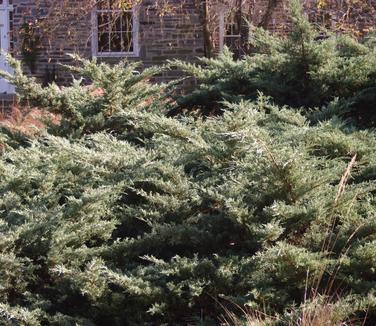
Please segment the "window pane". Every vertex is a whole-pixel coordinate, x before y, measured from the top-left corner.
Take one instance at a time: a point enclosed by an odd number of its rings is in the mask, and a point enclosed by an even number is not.
[[[14,51],[14,35],[13,31],[14,27],[13,20],[13,13],[11,10],[9,13],[9,24],[10,28],[9,32],[10,38],[10,48],[9,50],[12,54]]]
[[[121,27],[122,28],[121,24],[122,22],[122,13],[115,13],[112,18],[113,18],[113,23],[112,30],[116,32],[120,32],[122,31]]]
[[[107,12],[98,12],[98,27],[100,31],[110,31],[110,30],[115,32],[130,31],[132,30],[132,12],[120,12],[116,11],[114,12],[111,11]]]
[[[109,44],[109,33],[103,33],[99,35],[98,36],[98,51],[101,52],[108,52],[110,51]]]
[[[237,15],[236,12],[231,12],[226,19],[225,24],[225,35],[238,35],[240,34],[241,22],[241,16]]]
[[[118,8],[111,9],[111,7],[117,7],[112,2],[106,0],[99,3],[97,16],[98,30],[98,52],[134,52],[133,37],[133,12],[129,10],[118,10]]]
[[[122,33],[122,51],[125,52],[133,52],[134,48],[133,47],[133,39],[132,32],[125,32],[127,33]]]
[[[106,13],[98,13],[98,31],[100,34],[105,32],[109,32],[109,15]]]
[[[121,19],[122,23],[122,31],[132,31],[133,27],[133,23],[132,12],[124,12],[122,15]]]
[[[113,52],[122,52],[121,43],[121,33],[111,33],[110,36],[110,51]]]
[[[115,11],[117,12],[112,12],[107,14],[110,27],[112,31],[117,32],[131,31],[132,29],[132,12],[123,12]]]

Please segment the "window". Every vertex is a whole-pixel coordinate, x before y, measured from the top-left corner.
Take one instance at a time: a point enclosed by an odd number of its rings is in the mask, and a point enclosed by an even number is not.
[[[11,10],[9,10],[9,53],[14,54],[14,39],[13,28],[14,30],[13,21],[13,11]],[[8,1],[11,3],[12,3],[12,1]]]
[[[219,15],[219,50],[223,51],[224,46],[226,46],[233,52],[235,57],[239,57],[245,54],[245,41],[248,31],[247,24],[243,17],[240,10],[228,10],[221,8]]]
[[[13,53],[14,44],[13,35],[13,11],[12,0],[0,0],[0,51],[3,51],[7,53]]]
[[[93,40],[92,44],[93,56],[103,57],[122,56],[138,56],[138,8],[137,6],[127,9],[119,9],[118,6],[114,6],[113,0],[106,0],[104,1],[100,1],[92,17],[93,29]]]
[[[225,20],[224,23],[224,44],[228,47],[233,50],[239,47],[240,45],[241,38],[240,27],[240,23],[237,16],[235,12],[231,12]]]
[[[12,74],[12,70],[9,66],[4,56],[4,53],[9,53],[12,51],[13,45],[11,30],[13,27],[12,25],[13,15],[12,11],[13,9],[11,0],[0,0],[0,70],[6,71]],[[7,81],[3,78],[0,78],[0,93],[14,93],[14,87]]]

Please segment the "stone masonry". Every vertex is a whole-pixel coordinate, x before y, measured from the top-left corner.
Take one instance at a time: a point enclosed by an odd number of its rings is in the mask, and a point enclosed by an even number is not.
[[[162,16],[157,8],[153,7],[153,0],[144,0],[139,10],[139,56],[129,60],[141,60],[145,66],[163,63],[167,60],[176,58],[188,60],[204,55],[202,32],[200,18],[193,1],[187,1],[183,6],[179,0],[168,0],[171,6],[178,8],[172,12],[168,12]],[[41,42],[36,64],[34,75],[41,80],[45,79],[47,74],[55,73],[58,81],[64,83],[70,77],[60,65],[72,63],[66,53],[77,53],[85,57],[92,57],[92,32],[91,11],[77,16],[80,5],[86,0],[67,0],[64,8],[66,17],[62,18],[60,13],[56,19],[57,25],[46,28],[42,33]],[[13,0],[13,25],[14,53],[17,58],[22,59],[20,52],[21,37],[19,31],[24,22],[33,22],[37,19],[43,24],[44,18],[48,13],[48,21],[55,21],[51,16],[49,0],[38,3],[34,0]],[[110,62],[119,61],[119,56],[98,59]],[[174,72],[169,72],[169,76],[159,76],[163,79],[173,77]],[[31,74],[30,69],[25,65],[24,70]]]
[[[57,0],[13,0],[13,32],[14,54],[17,58],[22,59],[20,51],[22,39],[19,32],[23,24],[36,21],[43,26],[39,32],[41,39],[37,57],[35,71],[32,73],[26,64],[24,70],[42,80],[48,80],[55,75],[58,82],[66,83],[71,77],[61,65],[72,63],[66,53],[77,53],[86,57],[92,57],[92,45],[93,35],[91,10],[83,7],[87,0],[60,0],[61,6],[56,5]],[[139,55],[129,59],[142,61],[145,66],[163,63],[167,60],[176,58],[191,61],[196,58],[204,55],[204,42],[202,20],[197,5],[197,0],[163,0],[166,7],[175,9],[161,13],[155,6],[156,0],[142,0],[139,11]],[[248,8],[246,13],[255,25],[261,24],[270,5],[275,2],[272,13],[265,22],[266,27],[271,30],[283,33],[288,27],[286,0],[246,0]],[[173,78],[178,72],[170,71],[164,75],[156,78],[162,80]],[[119,61],[119,57],[100,58],[104,61],[112,62]]]

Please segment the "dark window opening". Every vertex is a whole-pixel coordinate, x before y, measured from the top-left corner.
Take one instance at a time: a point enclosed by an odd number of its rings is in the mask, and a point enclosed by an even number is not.
[[[133,11],[120,8],[117,8],[113,3],[113,1],[103,1],[98,6],[97,15],[98,37],[98,53],[129,53],[134,52],[134,41],[133,36],[134,22]]]

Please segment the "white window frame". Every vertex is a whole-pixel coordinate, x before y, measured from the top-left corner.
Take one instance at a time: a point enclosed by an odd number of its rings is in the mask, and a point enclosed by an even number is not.
[[[92,43],[91,41],[92,49],[92,56],[101,58],[110,57],[138,57],[140,52],[139,41],[139,9],[140,5],[138,4],[133,6],[131,10],[106,9],[102,10],[96,8],[92,11],[91,15],[92,33]],[[99,32],[98,27],[98,13],[105,12],[111,12],[115,13],[120,12],[132,12],[132,18],[133,22],[132,27],[132,31],[133,51],[129,52],[102,52],[98,51],[98,36]]]
[[[3,0],[3,2],[4,3],[0,4],[0,7],[7,8],[11,11],[13,10],[13,6],[14,5],[10,4],[9,0]]]
[[[218,15],[219,25],[219,49],[220,53],[222,53],[224,48],[226,38],[241,38],[241,34],[233,35],[226,35],[226,29],[225,31],[226,23],[226,19],[229,14],[229,10],[222,6],[219,9]]]
[[[13,5],[9,3],[9,0],[3,0],[3,4],[0,4],[0,9],[3,13],[5,17],[5,21],[1,22],[4,26],[6,31],[5,35],[0,33],[0,51],[2,56],[8,54],[10,51],[11,43],[11,39],[10,18],[10,13],[13,12]],[[0,92],[4,92],[7,94],[15,94],[15,87],[0,77]],[[3,56],[1,59],[2,63],[1,68],[8,72],[8,73],[13,74],[13,69],[5,62],[5,58]]]
[[[222,6],[219,10],[218,16],[219,22],[218,21],[219,27],[219,51],[222,52],[223,52],[224,47],[225,35],[225,21],[226,11]]]

